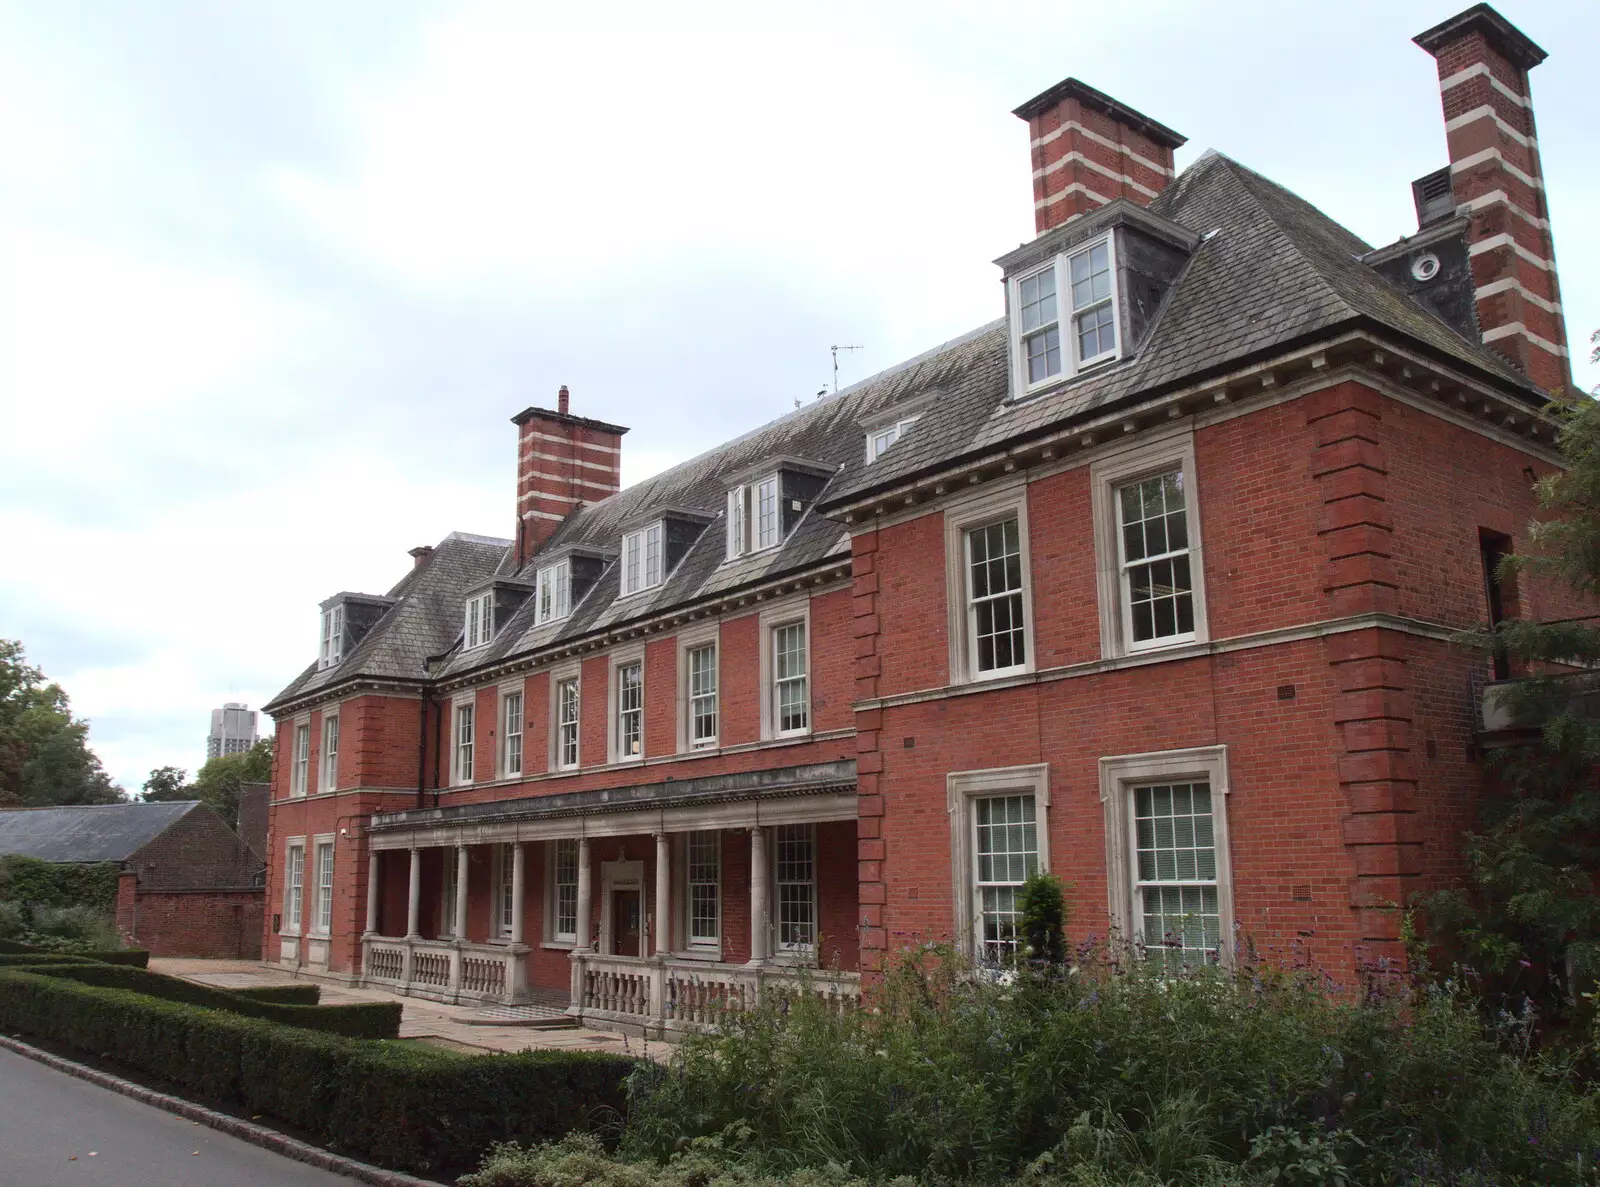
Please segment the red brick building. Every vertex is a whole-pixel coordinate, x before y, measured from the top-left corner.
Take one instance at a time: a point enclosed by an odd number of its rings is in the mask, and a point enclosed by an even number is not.
[[[950,938],[982,957],[1007,953],[1017,885],[1043,867],[1068,881],[1075,936],[1118,934],[1170,963],[1231,959],[1238,944],[1301,949],[1333,969],[1397,953],[1396,904],[1460,871],[1460,832],[1473,820],[1482,663],[1449,644],[1451,633],[1499,614],[1561,614],[1548,591],[1500,589],[1486,574],[1536,513],[1531,481],[1557,463],[1552,425],[1539,410],[1569,372],[1526,75],[1544,53],[1484,5],[1416,38],[1438,62],[1451,165],[1416,182],[1418,233],[1376,251],[1292,193],[1216,153],[1174,175],[1175,131],[1071,78],[1017,109],[1029,127],[1038,237],[1000,258],[1006,304],[1000,320],[627,490],[618,490],[623,428],[559,408],[519,413],[515,539],[451,534],[384,596],[343,593],[323,603],[321,658],[272,701],[279,759],[271,808],[267,960],[445,999],[557,996],[591,1021],[687,1025],[812,966],[820,991],[848,996],[900,946]]]

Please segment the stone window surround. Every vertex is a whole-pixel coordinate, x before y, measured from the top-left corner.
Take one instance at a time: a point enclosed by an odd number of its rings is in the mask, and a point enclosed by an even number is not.
[[[285,838],[284,850],[284,871],[283,900],[281,904],[282,918],[280,929],[281,935],[298,937],[302,932],[302,923],[305,907],[305,885],[307,870],[306,858],[307,838],[304,834]],[[301,854],[300,907],[298,914],[291,913],[289,906],[289,897],[291,886],[289,874],[290,853],[297,849]]]
[[[1040,872],[1050,872],[1050,792],[1049,763],[951,772],[946,774],[947,810],[950,821],[950,844],[955,934],[958,949],[969,955],[973,954],[976,922],[973,860],[975,844],[973,801],[980,798],[1007,795],[1033,795],[1035,804],[1038,868]]]
[[[804,593],[774,601],[758,613],[760,704],[760,735],[762,742],[807,737],[815,732],[815,681],[810,614],[810,594]],[[774,633],[776,628],[798,622],[804,624],[806,647],[807,723],[804,729],[779,733],[776,727]]]
[[[1206,610],[1204,552],[1201,531],[1194,437],[1192,429],[1180,429],[1095,459],[1090,465],[1091,496],[1102,658],[1112,659],[1210,641]],[[1180,467],[1183,475],[1195,628],[1193,636],[1130,647],[1124,625],[1119,515],[1115,490],[1119,485],[1175,468]]]
[[[339,746],[335,745],[331,764],[329,760],[328,745],[331,723],[342,743],[342,729],[339,706],[322,711],[321,728],[321,748],[318,759],[318,769],[317,790],[320,793],[338,790],[338,772],[337,767]]]
[[[645,738],[647,719],[648,693],[644,643],[639,643],[617,648],[607,654],[607,764],[625,766],[643,763],[646,756]],[[640,672],[640,753],[636,756],[620,755],[619,686],[619,668],[637,662]]]
[[[676,745],[678,754],[697,753],[715,753],[719,746],[715,744],[694,747],[692,739],[692,711],[688,654],[691,650],[710,644],[716,648],[718,737],[719,743],[723,727],[721,705],[723,653],[720,644],[720,620],[713,620],[680,630],[676,637],[677,671]]]
[[[470,689],[453,695],[449,703],[450,722],[447,772],[449,776],[447,786],[451,788],[469,786],[475,781],[471,776],[475,771],[481,732],[480,724],[477,719],[477,689]],[[458,733],[460,721],[460,708],[470,706],[473,710],[473,770],[466,779],[460,778],[458,744]]]
[[[1227,745],[1212,746],[1104,757],[1099,760],[1100,796],[1104,810],[1109,914],[1123,940],[1131,940],[1138,932],[1134,891],[1134,843],[1130,789],[1134,786],[1177,781],[1205,780],[1212,790],[1213,826],[1217,868],[1218,904],[1222,927],[1221,962],[1232,965],[1232,930],[1234,918],[1228,816],[1229,783]]]
[[[330,867],[337,866],[337,847],[335,834],[330,832],[312,836],[307,847],[310,856],[307,865],[312,884],[312,893],[310,897],[311,916],[309,924],[305,928],[305,934],[312,937],[327,938],[331,933],[332,914],[331,900],[329,906],[330,925],[325,928],[320,925],[321,905],[321,870],[318,857],[322,845],[327,844],[330,850]],[[329,891],[330,899],[338,887],[334,871],[330,868]]]
[[[495,739],[496,773],[498,779],[519,778],[526,774],[528,765],[528,745],[527,698],[524,679],[520,678],[504,681],[497,686]],[[509,694],[520,694],[522,698],[521,724],[522,752],[521,770],[508,773],[506,758],[507,736],[506,699]]]
[[[965,684],[1008,675],[1031,673],[1036,667],[1036,641],[1032,611],[1030,547],[1028,516],[1028,489],[1026,481],[1019,477],[995,489],[950,502],[944,509],[948,660],[948,685]],[[1007,518],[1013,515],[1017,518],[1021,563],[1025,661],[1021,668],[1009,668],[990,673],[978,673],[968,614],[967,532]]]
[[[295,716],[291,722],[290,774],[289,798],[303,798],[309,794],[311,773],[310,753],[311,745],[310,729],[311,713],[307,711]],[[302,766],[299,744],[302,728],[306,731],[304,736],[306,741],[304,761]]]

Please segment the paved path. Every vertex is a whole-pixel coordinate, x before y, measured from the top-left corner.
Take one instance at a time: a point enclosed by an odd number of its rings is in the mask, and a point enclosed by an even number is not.
[[[61,1072],[0,1048],[0,1183],[31,1187],[245,1187],[351,1187],[355,1180],[300,1163]]]
[[[399,1037],[420,1039],[447,1048],[471,1052],[553,1049],[607,1051],[665,1060],[672,1045],[590,1028],[551,1030],[512,1026],[470,1025],[464,1020],[483,1009],[479,1006],[459,1006],[396,995],[378,989],[356,988],[305,978],[321,987],[321,1002],[328,1004],[374,1001],[399,1001],[404,1005]],[[223,988],[288,984],[298,981],[288,972],[251,961],[174,958],[151,958],[150,970]]]

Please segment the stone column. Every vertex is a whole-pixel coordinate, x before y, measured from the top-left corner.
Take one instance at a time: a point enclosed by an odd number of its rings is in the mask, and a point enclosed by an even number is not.
[[[670,836],[664,832],[655,833],[656,849],[655,893],[656,900],[655,921],[656,928],[655,951],[656,955],[665,955],[671,950],[670,899]]]
[[[523,944],[524,926],[525,863],[525,851],[523,843],[512,843],[512,898],[513,913],[509,941],[515,945]]]
[[[751,828],[750,876],[751,912],[751,945],[750,964],[764,964],[768,954],[769,913],[768,870],[768,855],[764,828],[758,827]]]
[[[381,851],[369,848],[369,864],[367,885],[366,922],[365,932],[368,936],[377,934],[379,921],[379,899],[381,887]]]
[[[576,949],[585,952],[591,951],[592,879],[590,845],[588,837],[578,839],[578,865],[576,937]]]
[[[458,942],[464,942],[466,938],[467,922],[468,860],[468,847],[463,844],[456,846],[457,877],[454,910],[454,939]]]
[[[410,850],[409,887],[406,939],[414,940],[420,938],[419,920],[421,874],[421,856],[419,847],[412,846]]]

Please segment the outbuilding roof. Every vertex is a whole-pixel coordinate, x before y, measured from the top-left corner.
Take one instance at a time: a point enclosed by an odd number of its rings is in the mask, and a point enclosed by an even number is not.
[[[0,809],[0,856],[20,855],[54,863],[84,863],[126,860],[200,805],[200,801],[171,801],[36,808]]]

